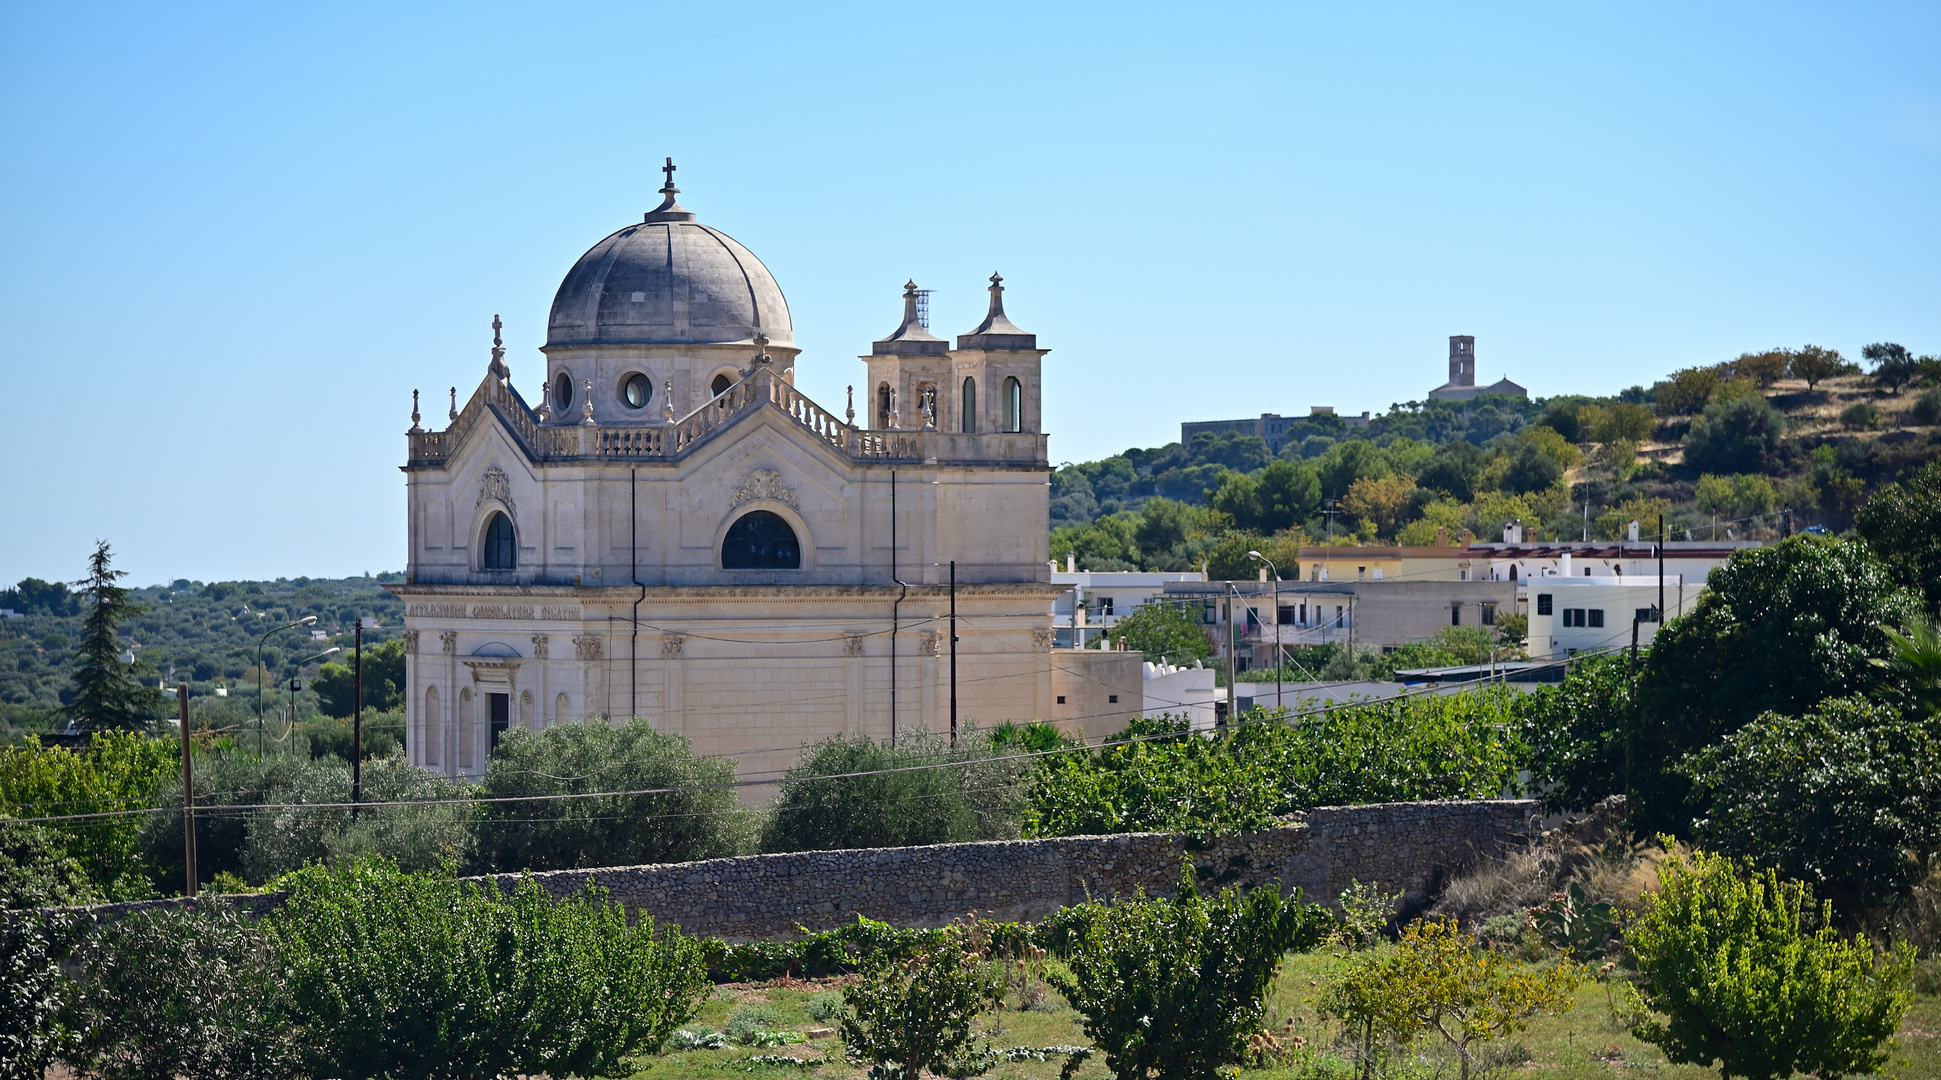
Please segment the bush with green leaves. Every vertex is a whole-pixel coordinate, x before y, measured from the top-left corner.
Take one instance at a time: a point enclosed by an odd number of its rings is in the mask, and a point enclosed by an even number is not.
[[[775,852],[906,846],[1016,838],[1030,764],[1015,757],[1015,748],[993,748],[989,737],[973,729],[960,733],[958,747],[952,748],[944,738],[920,728],[901,737],[894,746],[863,735],[839,734],[810,745],[787,773],[762,834],[761,850]]]
[[[1930,463],[1903,476],[1899,482],[1882,487],[1855,513],[1854,530],[1865,540],[1900,584],[1923,593],[1928,613],[1941,607],[1941,461]],[[1928,392],[1937,398],[1937,413],[1941,415],[1941,389]]]
[[[786,1026],[786,1018],[778,1006],[766,1003],[746,1003],[735,1008],[724,1023],[722,1033],[729,1040],[739,1045],[761,1045],[763,1035],[776,1032]]]
[[[1801,715],[1827,698],[1871,693],[1894,680],[1891,673],[1870,662],[1893,652],[1883,626],[1905,626],[1920,613],[1920,596],[1897,585],[1867,544],[1803,534],[1757,550],[1741,551],[1709,575],[1706,587],[1689,613],[1666,623],[1643,659],[1635,692],[1631,749],[1632,826],[1637,832],[1688,834],[1692,818],[1708,814],[1703,804],[1690,805],[1691,782],[1677,766],[1686,755],[1712,745],[1764,712]],[[1607,754],[1621,754],[1623,747],[1607,745]]]
[[[1211,899],[1201,898],[1188,865],[1172,898],[1137,897],[1107,906],[1089,904],[1062,952],[1068,973],[1050,970],[1046,978],[1084,1018],[1083,1027],[1120,1080],[1214,1080],[1241,1052],[1249,1036],[1260,1030],[1266,993],[1284,953],[1317,945],[1333,922],[1324,909],[1281,894],[1276,884],[1245,891],[1230,887]]]
[[[0,1080],[43,1080],[46,1068],[75,1044],[72,1004],[75,985],[61,967],[84,937],[85,928],[80,918],[68,912],[24,912],[13,916],[0,915]]]
[[[1755,392],[1712,401],[1693,422],[1683,441],[1686,463],[1705,472],[1722,473],[1764,473],[1783,439],[1785,416],[1761,395]]]
[[[594,887],[558,900],[528,876],[507,892],[494,885],[458,880],[450,863],[440,873],[408,874],[381,860],[366,857],[335,869],[309,866],[282,879],[289,898],[267,921],[286,969],[289,991],[311,1075],[439,1080],[539,1073],[587,1076],[625,1075],[628,1056],[658,1046],[694,1014],[707,981],[700,946],[691,936],[643,915],[630,925],[623,908]]]
[[[1635,1030],[1639,1037],[1660,1047],[1673,1064],[1720,1065],[1721,1076],[1769,1080],[1807,1071],[1821,1076],[1873,1072],[1888,1060],[1885,1045],[1909,1007],[1913,952],[1904,942],[1885,952],[1861,935],[1843,941],[1831,926],[1831,902],[1815,907],[1807,884],[1782,880],[1772,870],[1752,871],[1725,857],[1700,853],[1690,860],[1674,856],[1659,866],[1660,891],[1646,896],[1644,911],[1625,937],[1641,973],[1643,1002],[1655,1013]]]
[[[271,951],[269,938],[257,924],[219,900],[136,912],[98,928],[79,953],[81,969],[76,1007],[78,1040],[68,1057],[87,1073],[108,1080],[270,1078],[299,1076],[297,1044],[281,970]]]
[[[1446,798],[1492,798],[1514,782],[1524,760],[1521,715],[1526,703],[1518,691],[1494,687],[1454,695],[1418,697],[1357,704],[1295,719],[1256,711],[1216,735],[1192,734],[1183,718],[1139,719],[1099,749],[1040,758],[1025,814],[1025,835],[1040,837],[1146,831],[1200,833],[1273,828],[1279,816],[1320,806]]]
[[[488,761],[481,794],[489,798],[654,790],[658,793],[485,804],[479,824],[479,858],[486,868],[507,871],[680,862],[734,855],[746,847],[747,819],[733,787],[736,766],[732,759],[697,757],[685,736],[658,731],[641,717],[617,726],[597,718],[530,731],[509,731]]]
[[[1856,697],[1829,699],[1800,717],[1768,712],[1687,761],[1686,768],[1708,813],[1694,822],[1695,835],[1711,848],[1809,883],[1850,921],[1890,904],[1923,880],[1941,846],[1941,722],[1924,715],[1906,716],[1890,706]]]
[[[1530,695],[1522,719],[1522,736],[1529,748],[1529,767],[1537,794],[1547,812],[1587,811],[1607,796],[1624,793],[1634,683],[1629,674],[1629,658],[1622,655],[1576,657],[1560,685],[1539,688]]]
[[[102,897],[80,864],[69,852],[62,836],[45,825],[21,823],[0,818],[0,911],[20,910],[54,906],[74,906],[101,902]]]
[[[1108,634],[1111,645],[1143,652],[1148,660],[1183,665],[1210,657],[1213,648],[1200,624],[1182,609],[1170,603],[1152,602],[1138,607],[1115,623]]]
[[[1000,1001],[1001,986],[989,973],[983,958],[970,947],[964,927],[953,925],[908,959],[880,953],[866,959],[860,980],[842,991],[847,1012],[841,1019],[841,1035],[852,1056],[870,1063],[869,1080],[915,1080],[925,1071],[959,1079],[988,1071],[998,1060],[988,1046],[975,1046],[971,1024],[977,1015]]]
[[[22,745],[0,748],[0,814],[20,818],[63,814],[86,815],[148,807],[162,779],[179,770],[179,756],[172,743],[125,731],[101,731],[92,735],[86,748],[79,751],[43,745],[32,735]],[[94,889],[110,899],[133,900],[152,895],[142,862],[138,835],[144,823],[142,814],[67,821],[51,826],[65,852],[86,872]]]

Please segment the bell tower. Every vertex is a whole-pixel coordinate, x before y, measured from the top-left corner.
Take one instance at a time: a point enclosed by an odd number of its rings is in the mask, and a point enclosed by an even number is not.
[[[1470,387],[1475,385],[1475,337],[1471,335],[1452,335],[1449,339],[1449,372],[1448,387]]]

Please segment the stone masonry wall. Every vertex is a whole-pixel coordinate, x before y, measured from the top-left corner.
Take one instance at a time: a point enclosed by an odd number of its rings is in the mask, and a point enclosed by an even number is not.
[[[636,915],[644,913],[694,932],[739,941],[794,937],[799,929],[828,930],[862,915],[899,926],[939,926],[974,909],[1001,920],[1037,920],[1069,904],[1133,895],[1172,895],[1186,858],[1191,858],[1204,889],[1279,881],[1283,889],[1332,903],[1354,879],[1406,893],[1405,904],[1420,903],[1442,874],[1535,837],[1540,811],[1531,801],[1480,800],[1382,804],[1316,809],[1283,828],[1198,841],[1174,834],[1149,833],[751,856],[682,863],[536,873],[533,877],[556,896],[568,895],[593,880]],[[91,915],[110,920],[131,911],[185,902],[179,899],[96,906]],[[259,914],[281,902],[282,893],[236,898]],[[495,875],[488,878],[509,889],[520,875]]]
[[[732,941],[792,937],[800,929],[828,930],[862,915],[901,926],[938,926],[974,909],[1001,920],[1035,920],[1084,899],[1172,894],[1184,859],[1190,857],[1206,885],[1279,883],[1331,903],[1351,881],[1376,882],[1419,903],[1440,875],[1485,854],[1495,854],[1532,836],[1535,803],[1508,800],[1386,804],[1318,809],[1282,829],[1216,838],[1196,848],[1189,837],[1152,833],[751,856],[677,864],[546,872],[533,876],[554,895],[567,895],[593,880],[631,911]],[[498,875],[501,884],[510,887],[517,875]]]

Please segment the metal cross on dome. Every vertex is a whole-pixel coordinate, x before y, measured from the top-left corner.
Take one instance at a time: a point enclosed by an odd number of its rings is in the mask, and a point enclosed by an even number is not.
[[[671,156],[667,156],[662,170],[665,176],[665,182],[662,191],[666,192],[677,191],[674,185],[674,173],[677,168],[672,161]]]

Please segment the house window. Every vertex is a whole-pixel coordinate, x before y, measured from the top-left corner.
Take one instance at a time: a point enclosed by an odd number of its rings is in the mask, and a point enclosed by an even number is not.
[[[488,693],[486,697],[488,702],[490,726],[490,746],[495,749],[503,736],[509,728],[509,716],[510,694]]]
[[[1062,695],[1056,696],[1056,703],[1060,705],[1066,704],[1066,697]]]
[[[501,512],[494,512],[489,520],[484,533],[482,568],[489,570],[511,570],[516,568],[516,542],[514,530],[509,517]]]
[[[1217,606],[1216,602],[1209,601],[1204,604],[1202,621],[1203,625],[1214,625],[1218,622]]]
[[[1495,626],[1497,605],[1492,603],[1485,603],[1481,605],[1481,615],[1480,620],[1482,625],[1489,626]]]
[[[1653,607],[1635,609],[1634,618],[1641,623],[1654,623],[1659,621],[1657,608]]]
[[[1580,628],[1586,626],[1586,609],[1565,609],[1563,613],[1565,628]]]
[[[1114,615],[1114,599],[1110,596],[1103,596],[1099,598],[1099,615],[1110,617]]]
[[[785,520],[772,512],[757,510],[742,517],[731,526],[723,542],[722,555],[722,569],[800,569],[800,546],[794,531]]]
[[[974,377],[965,377],[962,383],[961,420],[960,430],[964,433],[973,433],[977,431],[977,389]]]
[[[1552,598],[1551,594],[1539,594],[1537,598],[1537,614],[1543,616],[1549,616],[1553,614]]]
[[[1461,603],[1452,603],[1450,606],[1450,626],[1461,626]]]
[[[1334,624],[1336,628],[1342,628],[1345,626],[1344,613],[1344,609],[1342,605],[1335,605],[1335,611]]]
[[[1589,621],[1589,626],[1593,628],[1601,628],[1605,626],[1605,611],[1602,609],[1589,609],[1587,613]]]
[[[1118,703],[1119,699],[1118,695],[1114,694],[1109,696],[1109,703]]]
[[[1022,431],[1022,390],[1021,383],[1016,377],[1008,377],[1003,386],[1004,431],[1016,433]]]
[[[1291,605],[1283,605],[1278,608],[1277,617],[1277,623],[1283,625],[1290,625],[1295,623],[1295,608]]]
[[[1384,572],[1382,567],[1377,567],[1373,571],[1372,576],[1373,580],[1382,581]]]
[[[1509,572],[1509,580],[1513,582],[1518,580],[1518,568],[1517,564],[1511,564]]]

